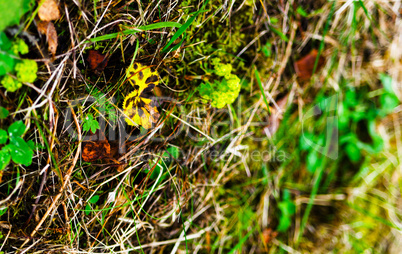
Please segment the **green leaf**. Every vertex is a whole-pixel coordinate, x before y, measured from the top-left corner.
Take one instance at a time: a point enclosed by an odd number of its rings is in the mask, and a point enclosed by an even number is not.
[[[10,153],[7,150],[3,148],[4,149],[0,150],[0,170],[6,169],[5,168],[9,163],[11,159]]]
[[[272,54],[271,47],[272,47],[271,43],[267,43],[263,46],[262,46],[261,50],[265,56],[266,57],[270,57]]]
[[[95,204],[99,199],[100,198],[99,195],[95,195],[93,196],[92,196],[90,200],[88,202],[92,204]]]
[[[289,40],[286,35],[282,33],[282,32],[271,25],[269,25],[269,29],[271,30],[280,37],[283,41],[288,42]]]
[[[21,16],[25,14],[29,9],[30,7],[29,5],[31,1],[29,0],[15,0],[11,1],[0,1],[0,31],[2,31],[8,26],[14,25],[19,23]]]
[[[380,98],[381,107],[385,114],[387,114],[391,113],[394,109],[394,108],[398,106],[400,102],[396,95],[389,93],[384,93]]]
[[[285,189],[284,192],[283,197],[283,201],[279,202],[278,207],[281,212],[281,216],[279,218],[279,224],[277,230],[280,232],[286,232],[291,225],[292,223],[292,217],[295,213],[295,206],[291,200],[290,194],[289,190]]]
[[[91,211],[91,207],[88,203],[85,208],[85,210],[84,210],[86,215],[89,215]]]
[[[299,145],[299,147],[302,151],[306,151],[311,149],[311,145],[306,141],[314,142],[314,135],[311,133],[310,133],[307,132],[300,136]]]
[[[10,139],[14,137],[18,137],[20,136],[25,132],[26,128],[25,124],[20,120],[15,122],[9,126],[8,131],[10,138]]]
[[[353,91],[351,90],[347,90],[349,91],[346,91],[345,98],[345,103],[350,106],[356,106],[360,103],[359,102],[357,98],[357,94]]]
[[[0,144],[5,144],[8,138],[7,132],[5,130],[1,129],[0,130]]]
[[[297,13],[301,15],[303,17],[308,17],[308,15],[306,11],[302,8],[299,6],[296,11],[297,11]]]
[[[358,162],[360,160],[361,156],[360,150],[355,143],[348,143],[345,148],[345,151],[349,158],[352,162]]]
[[[317,168],[319,168],[322,162],[322,158],[319,157],[317,151],[310,151],[307,157],[307,169],[310,173],[314,173],[315,172]]]
[[[175,146],[169,146],[166,150],[168,154],[172,156],[173,158],[178,159],[178,158],[180,154],[179,148]]]
[[[35,143],[31,140],[29,140],[26,142],[31,149],[34,150],[36,149]]]
[[[18,164],[22,164],[26,166],[29,166],[32,162],[33,152],[26,142],[20,137],[15,137],[11,139],[10,140],[10,144],[4,147],[10,151],[11,157],[14,162]]]
[[[9,52],[0,52],[0,76],[2,76],[9,72],[11,72],[14,68],[15,62],[14,58],[12,58]]]
[[[392,88],[392,77],[391,77],[388,75],[384,73],[381,73],[380,76],[381,83],[382,83],[385,89],[388,93],[390,93],[394,94],[394,92]]]
[[[8,50],[11,46],[12,45],[10,40],[8,38],[4,32],[0,32],[0,48],[5,51],[6,50]]]
[[[0,216],[4,215],[6,212],[8,208],[9,207],[4,207],[0,209]]]
[[[91,114],[88,114],[84,120],[83,129],[85,131],[91,130],[92,133],[95,133],[97,129],[101,129],[100,128],[98,121],[96,119],[95,120]]]
[[[0,106],[0,119],[4,119],[9,115],[9,111],[5,108]]]

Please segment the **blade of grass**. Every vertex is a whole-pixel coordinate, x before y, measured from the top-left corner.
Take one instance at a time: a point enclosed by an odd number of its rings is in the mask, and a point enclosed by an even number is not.
[[[258,70],[255,67],[255,73],[256,79],[260,89],[263,96],[264,102],[266,105],[268,112],[268,114],[269,112],[270,114],[269,103],[266,97],[259,74]]]
[[[271,30],[280,37],[283,41],[288,42],[289,40],[285,34],[284,34],[279,30],[275,28],[271,25],[269,25],[269,29]]]
[[[197,17],[203,10],[206,5],[209,1],[210,0],[207,0],[202,6],[199,11],[198,11],[187,20],[178,30],[169,41],[162,50],[162,53],[164,53],[168,51],[168,49],[173,42],[182,35],[193,22]],[[184,41],[185,35],[182,40],[178,45],[182,45],[180,44]]]
[[[140,32],[152,30],[157,29],[172,27],[180,28],[182,26],[180,23],[174,22],[159,22],[159,23],[142,26],[139,27],[135,29],[128,29],[121,32],[114,33],[108,34],[90,39],[86,42],[97,42],[116,38],[120,35],[131,35]]]

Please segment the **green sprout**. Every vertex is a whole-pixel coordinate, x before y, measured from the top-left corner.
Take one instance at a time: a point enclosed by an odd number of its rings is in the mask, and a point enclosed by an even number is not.
[[[15,163],[24,165],[28,166],[32,163],[34,143],[31,140],[27,142],[20,136],[25,132],[26,128],[25,124],[21,121],[17,121],[10,125],[7,131],[0,128],[0,145],[4,145],[0,151],[0,170],[4,170],[11,160]],[[7,140],[9,141],[7,145]]]

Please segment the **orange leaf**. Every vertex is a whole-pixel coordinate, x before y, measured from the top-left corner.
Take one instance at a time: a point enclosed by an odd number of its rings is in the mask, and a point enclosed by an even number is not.
[[[83,142],[82,155],[83,160],[87,162],[96,161],[96,160],[110,157],[111,152],[109,143],[106,139],[102,141],[98,141],[92,142],[94,141]]]
[[[311,77],[313,73],[314,66],[318,53],[316,49],[313,49],[311,52],[296,62],[294,66],[297,75],[300,79],[305,80],[309,80]],[[325,59],[320,55],[319,59],[317,64],[316,71],[320,69],[323,66]]]

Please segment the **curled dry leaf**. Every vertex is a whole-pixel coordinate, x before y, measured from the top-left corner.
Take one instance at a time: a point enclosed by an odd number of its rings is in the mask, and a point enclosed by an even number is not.
[[[107,65],[108,63],[108,58],[104,55],[95,50],[89,50],[87,60],[89,64],[90,69],[95,71],[95,73],[98,73],[103,71]]]
[[[39,32],[46,35],[47,40],[48,44],[48,48],[49,52],[51,52],[52,55],[55,56],[57,49],[58,43],[58,39],[57,32],[52,22],[44,21],[41,21],[37,22],[37,27]]]
[[[311,52],[296,62],[294,66],[296,73],[299,78],[303,80],[307,80],[311,78],[313,71],[318,52],[315,48]],[[324,56],[323,58],[320,54],[317,65],[316,70],[317,71],[322,67],[325,61]]]
[[[100,141],[93,141],[83,142],[82,155],[83,160],[87,162],[95,161],[99,159],[108,158],[109,158],[111,153],[110,146],[109,142],[107,140],[104,140]]]
[[[38,14],[39,18],[43,21],[50,21],[55,20],[60,18],[60,13],[57,2],[54,0],[42,0],[39,5],[40,5],[38,12]]]

